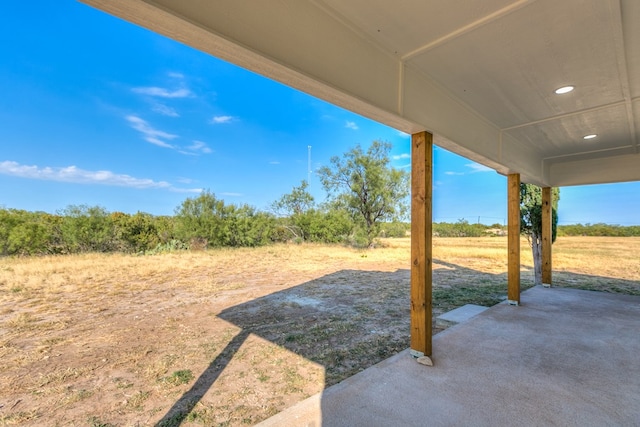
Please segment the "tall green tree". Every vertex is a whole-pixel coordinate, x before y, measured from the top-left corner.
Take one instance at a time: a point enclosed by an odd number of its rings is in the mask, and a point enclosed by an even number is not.
[[[525,234],[532,249],[532,253],[534,264],[534,283],[538,285],[542,284],[542,258],[541,254],[542,242],[542,189],[536,185],[521,183],[520,190],[520,203],[521,233]],[[555,242],[557,235],[557,225],[558,219],[557,210],[560,197],[560,193],[558,188],[552,188],[552,243]]]
[[[313,208],[315,204],[313,196],[307,191],[308,183],[306,180],[302,180],[300,186],[294,187],[290,193],[285,194],[279,199],[272,204],[272,209],[278,214],[290,216],[301,214]]]
[[[307,219],[309,211],[313,209],[315,205],[314,197],[307,191],[308,185],[307,181],[303,180],[300,186],[294,187],[290,193],[285,194],[279,199],[272,203],[271,209],[278,215],[281,216],[280,225],[287,233],[292,235],[296,239],[309,240],[308,232],[305,232],[308,227],[305,227],[308,223]]]
[[[353,223],[348,213],[344,210],[317,208],[313,196],[307,191],[308,185],[307,181],[303,180],[300,186],[295,186],[290,193],[285,194],[272,204],[272,208],[279,216],[279,226],[286,230],[287,240],[292,236],[297,240],[312,242],[337,243],[346,241],[353,228]]]
[[[389,153],[392,145],[388,142],[374,141],[365,152],[359,144],[341,156],[335,156],[330,159],[330,166],[322,167],[318,172],[322,184],[332,200],[335,206],[346,209],[363,231],[367,246],[371,247],[375,238],[378,234],[381,222],[401,218],[407,213],[407,197],[409,193],[409,175],[406,171],[395,169],[389,166]]]

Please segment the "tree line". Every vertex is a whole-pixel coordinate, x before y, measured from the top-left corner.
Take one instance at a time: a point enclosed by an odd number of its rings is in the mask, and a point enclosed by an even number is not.
[[[640,237],[640,225],[628,226],[600,223],[592,224],[586,223],[588,224],[560,225],[558,227],[558,236],[589,236],[632,237]]]
[[[226,204],[207,191],[182,203],[174,216],[156,216],[141,212],[134,214],[110,212],[100,206],[72,205],[55,214],[12,209],[0,209],[0,255],[31,255],[97,252],[153,253],[183,249],[200,249],[225,246],[257,246],[280,242],[303,242],[336,243],[358,245],[356,226],[347,212],[327,207],[303,208],[288,216],[280,216],[270,212],[263,212],[246,205]],[[506,234],[506,227],[500,224],[487,225],[472,223],[461,219],[454,223],[441,222],[432,224],[434,235],[440,237],[480,237]],[[593,236],[640,237],[640,226],[623,226],[598,223],[592,224],[558,225],[557,236]],[[403,237],[409,235],[410,223],[401,221],[380,222],[377,237]],[[360,246],[369,245],[364,238]]]
[[[15,255],[61,254],[93,252],[153,253],[184,249],[196,250],[217,247],[249,247],[281,242],[343,243],[357,247],[373,247],[377,237],[405,237],[410,229],[408,218],[409,173],[389,166],[391,143],[374,141],[366,151],[357,146],[342,155],[331,158],[329,165],[320,169],[317,174],[327,194],[326,202],[317,203],[308,191],[308,183],[304,181],[272,203],[270,211],[262,211],[246,204],[227,204],[208,190],[195,197],[187,198],[176,208],[173,216],[156,216],[141,212],[134,214],[111,212],[100,206],[72,205],[54,214],[0,208],[0,256]],[[524,183],[521,187],[521,232],[529,237],[534,252],[540,246],[541,201],[540,188]],[[506,234],[506,228],[497,223],[488,227],[461,219],[455,223],[433,223],[434,235],[444,237],[475,237]],[[557,226],[558,235],[640,236],[640,226],[625,227],[602,224],[588,225]],[[558,190],[554,188],[553,217],[554,241],[556,235]]]
[[[344,243],[360,247],[371,247],[378,236],[405,236],[408,224],[400,222],[406,213],[409,190],[407,172],[389,167],[390,143],[374,141],[366,151],[357,145],[342,156],[332,157],[330,164],[317,172],[328,195],[327,202],[317,204],[308,190],[308,184],[304,181],[272,204],[270,212],[262,211],[246,204],[228,204],[207,190],[196,197],[188,198],[177,207],[173,216],[156,216],[141,212],[132,215],[120,212],[110,212],[99,206],[73,205],[53,214],[12,209],[0,209],[0,255],[62,254],[88,252],[109,252],[152,253],[181,249],[203,249],[215,247],[248,247],[288,241],[305,242]]]

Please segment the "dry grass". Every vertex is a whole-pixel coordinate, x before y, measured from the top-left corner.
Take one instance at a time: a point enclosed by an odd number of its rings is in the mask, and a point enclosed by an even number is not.
[[[407,347],[409,324],[409,239],[388,239],[378,249],[366,251],[326,245],[279,245],[254,249],[232,249],[147,256],[89,254],[78,256],[0,259],[0,425],[208,425],[250,425]],[[434,316],[469,302],[490,305],[502,300],[506,291],[506,238],[437,238],[434,242]],[[635,255],[640,249],[640,238],[561,238],[554,246],[554,285],[640,294],[640,266]],[[523,239],[523,288],[532,285],[531,256]]]

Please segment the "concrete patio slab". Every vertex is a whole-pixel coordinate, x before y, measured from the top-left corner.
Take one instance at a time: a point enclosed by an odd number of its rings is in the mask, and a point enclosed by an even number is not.
[[[463,306],[442,314],[436,318],[436,321],[444,324],[451,325],[461,323],[468,320],[474,316],[488,309],[488,307],[472,304],[467,304]]]
[[[262,426],[521,426],[640,426],[640,297],[609,294],[569,289],[536,287],[522,293],[521,306],[511,306],[502,302],[465,322],[452,327],[434,337],[434,367],[422,366],[404,351],[302,402],[263,422]]]

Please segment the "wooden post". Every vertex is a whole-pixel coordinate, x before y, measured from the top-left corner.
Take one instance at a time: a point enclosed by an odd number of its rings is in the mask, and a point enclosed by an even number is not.
[[[431,133],[421,132],[412,135],[411,173],[411,280],[411,352],[415,357],[424,356],[430,357],[432,352],[432,166],[433,138]]]
[[[541,250],[542,260],[542,283],[544,287],[551,287],[552,283],[552,192],[550,187],[542,187],[542,246]]]
[[[509,304],[516,305],[520,305],[520,174],[509,174],[508,177],[508,300]]]

